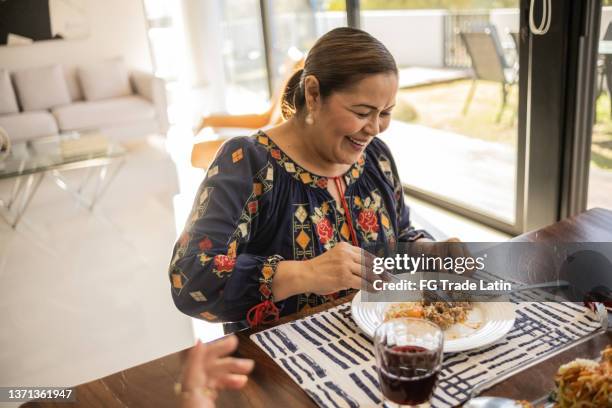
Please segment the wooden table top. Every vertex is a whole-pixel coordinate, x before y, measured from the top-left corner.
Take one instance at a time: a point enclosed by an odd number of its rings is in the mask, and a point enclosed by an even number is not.
[[[147,407],[178,406],[178,400],[173,391],[174,384],[179,378],[185,351],[180,351],[161,358],[76,387],[77,402],[70,407]],[[258,329],[244,331],[237,334],[240,341],[236,356],[254,359],[257,363],[244,390],[220,392],[217,407],[317,407],[314,403],[284,371],[256,345],[249,338],[250,334],[271,327],[267,326]],[[533,400],[540,397],[553,387],[553,376],[560,365],[577,357],[596,358],[605,346],[612,343],[612,331],[596,336],[521,372],[501,382],[482,394],[500,396],[518,399]],[[513,241],[550,242],[612,242],[612,210],[594,209],[539,230],[516,237]],[[345,298],[282,318],[277,324],[288,322],[335,306],[351,299]],[[65,404],[29,402],[23,407],[65,407]]]

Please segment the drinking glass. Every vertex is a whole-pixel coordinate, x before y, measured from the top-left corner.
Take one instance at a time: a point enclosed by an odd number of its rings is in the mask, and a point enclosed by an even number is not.
[[[443,347],[444,337],[443,332],[438,325],[423,319],[409,318],[399,318],[384,322],[376,330],[374,340],[376,363],[380,385],[386,407],[415,407],[428,402],[432,395],[436,385],[443,357]]]

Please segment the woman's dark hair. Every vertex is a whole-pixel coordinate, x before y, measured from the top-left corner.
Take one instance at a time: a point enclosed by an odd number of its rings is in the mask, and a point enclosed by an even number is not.
[[[285,120],[300,113],[305,104],[304,83],[304,78],[313,74],[319,82],[320,94],[323,99],[333,93],[350,87],[367,75],[392,72],[397,75],[398,71],[395,61],[388,49],[378,40],[366,32],[355,28],[341,27],[330,31],[318,39],[308,54],[304,63],[304,68],[295,72],[287,82],[282,98],[281,105],[282,115]]]

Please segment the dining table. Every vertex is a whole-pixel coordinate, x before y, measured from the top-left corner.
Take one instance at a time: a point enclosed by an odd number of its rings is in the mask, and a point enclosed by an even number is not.
[[[180,379],[183,362],[186,356],[186,349],[171,354],[75,387],[76,402],[69,405],[75,407],[168,407],[179,406],[179,400],[174,391],[174,386]],[[235,356],[255,360],[255,367],[245,387],[240,390],[220,391],[217,401],[217,407],[316,407],[315,402],[258,346],[249,338],[252,334],[270,327],[266,326],[241,331],[236,334],[240,342]],[[558,353],[521,369],[512,375],[491,382],[491,386],[483,390],[480,395],[497,396],[520,400],[534,401],[549,393],[554,387],[554,376],[560,365],[578,358],[596,359],[604,348],[612,342],[612,331],[603,331],[575,342]],[[515,237],[510,241],[550,244],[580,242],[612,242],[612,211],[599,208],[595,208],[545,227]],[[271,325],[281,325],[350,301],[349,296],[284,317]],[[59,407],[67,404],[47,402],[27,402],[23,407]]]

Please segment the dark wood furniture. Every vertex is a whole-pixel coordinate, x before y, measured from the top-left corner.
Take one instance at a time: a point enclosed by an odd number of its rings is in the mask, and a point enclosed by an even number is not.
[[[161,358],[76,387],[77,402],[70,407],[166,407],[178,406],[178,401],[173,392],[173,385],[179,379],[184,350]],[[240,345],[236,355],[256,360],[256,366],[246,387],[240,391],[222,392],[218,400],[218,407],[317,407],[307,395],[262,350],[248,339],[253,330],[239,332]],[[552,378],[559,365],[578,357],[595,358],[607,344],[612,344],[612,332],[598,335],[538,364],[528,368],[485,391],[483,395],[503,396],[518,399],[533,400],[540,397],[553,387]],[[516,241],[548,242],[587,242],[591,241],[612,242],[612,210],[594,209],[547,227],[515,238]],[[349,299],[342,299],[281,319],[277,324],[297,319],[344,302]],[[61,404],[31,402],[25,407],[45,407],[68,406]]]

